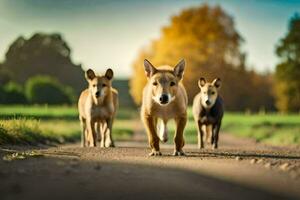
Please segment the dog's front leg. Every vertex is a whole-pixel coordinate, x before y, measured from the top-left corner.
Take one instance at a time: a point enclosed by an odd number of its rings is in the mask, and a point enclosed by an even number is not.
[[[200,121],[199,119],[197,123],[198,138],[198,148],[200,149],[204,148],[204,141],[203,143],[204,132],[202,128],[203,126],[201,122]]]
[[[185,126],[187,121],[187,117],[185,116],[181,117],[175,118],[177,129],[176,127],[175,137],[174,135],[175,149],[173,155],[176,156],[180,155],[185,155],[182,149],[184,145],[184,140],[183,135]]]
[[[217,124],[213,126],[212,134],[213,140],[212,147],[213,149],[217,149],[218,147],[219,131],[220,131],[221,123],[217,123]]]
[[[159,139],[156,132],[155,121],[155,119],[153,117],[149,116],[143,116],[142,118],[145,126],[148,137],[150,147],[152,151],[151,152],[149,155],[152,156],[158,156],[162,155],[160,151],[159,144]]]
[[[105,133],[106,137],[105,135],[105,147],[114,147],[114,143],[112,137],[112,128],[113,120],[114,119],[110,118],[106,120],[107,127]]]
[[[86,122],[88,137],[89,144],[87,144],[91,147],[95,147],[96,145],[96,139],[97,137],[95,129],[95,122],[93,120],[89,119],[87,119]]]

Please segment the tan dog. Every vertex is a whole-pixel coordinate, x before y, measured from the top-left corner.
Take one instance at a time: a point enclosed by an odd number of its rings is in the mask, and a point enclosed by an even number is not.
[[[79,118],[81,123],[82,131],[82,146],[96,146],[96,142],[100,139],[100,147],[113,147],[114,143],[112,137],[112,126],[118,105],[118,92],[112,86],[113,71],[110,69],[107,70],[104,76],[96,76],[93,70],[90,69],[86,71],[86,80],[88,81],[89,87],[81,93],[78,104]],[[99,136],[95,129],[97,126]]]
[[[198,131],[198,144],[199,148],[204,148],[203,136],[206,135],[206,142],[211,144],[213,148],[218,148],[219,131],[220,129],[224,111],[223,105],[223,101],[218,92],[221,85],[221,81],[219,78],[215,79],[212,83],[206,82],[205,78],[199,78],[198,85],[201,91],[194,97],[193,106],[193,113],[196,124]]]
[[[143,91],[143,97],[141,111],[141,118],[145,126],[148,136],[149,142],[152,152],[148,155],[153,156],[161,155],[159,144],[159,140],[166,142],[168,133],[166,123],[171,119],[175,119],[176,125],[176,130],[174,138],[175,146],[174,155],[184,155],[183,149],[184,143],[183,133],[187,120],[187,105],[188,101],[185,89],[181,82],[183,76],[185,65],[185,61],[181,60],[174,69],[169,66],[164,66],[156,68],[146,59],[144,62],[145,71],[148,81]],[[160,119],[160,124],[158,128],[158,119]],[[159,135],[158,137],[157,130],[159,128]]]

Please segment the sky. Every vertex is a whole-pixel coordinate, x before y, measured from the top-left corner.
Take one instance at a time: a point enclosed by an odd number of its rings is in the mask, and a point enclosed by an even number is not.
[[[172,15],[179,14],[182,9],[194,6],[200,6],[204,3],[211,5],[219,5],[234,19],[237,30],[245,40],[241,49],[247,53],[247,64],[258,72],[272,71],[278,61],[274,52],[280,38],[284,37],[287,31],[289,19],[293,16],[295,12],[300,12],[300,1],[278,0],[251,0],[247,1],[233,0],[154,0],[150,1],[132,0],[20,0],[0,0],[0,62],[4,60],[5,53],[12,42],[21,35],[28,39],[34,32],[53,33],[61,33],[72,50],[72,60],[77,64],[82,64],[84,69],[91,68],[100,73],[109,67],[115,70],[116,76],[122,78],[129,77],[132,73],[131,65],[141,49],[160,36],[161,27],[168,25]]]

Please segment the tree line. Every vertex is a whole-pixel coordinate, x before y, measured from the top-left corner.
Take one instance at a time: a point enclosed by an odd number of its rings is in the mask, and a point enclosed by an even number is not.
[[[182,58],[186,58],[187,64],[183,82],[187,90],[190,102],[199,90],[197,83],[198,79],[202,76],[212,80],[217,77],[221,77],[223,85],[220,92],[225,100],[225,106],[227,110],[238,111],[257,111],[261,110],[266,111],[273,111],[277,109],[281,111],[300,111],[300,81],[299,77],[300,69],[300,19],[297,14],[291,20],[287,36],[280,40],[279,44],[276,48],[277,55],[283,60],[276,67],[275,73],[258,73],[246,66],[247,54],[240,49],[244,41],[235,28],[234,19],[230,16],[219,6],[210,6],[205,4],[201,6],[182,10],[179,14],[172,17],[169,25],[162,28],[160,37],[152,41],[149,46],[141,50],[133,63],[133,74],[130,80],[130,92],[137,104],[141,103],[142,90],[146,82],[146,77],[144,74],[143,61],[146,57],[157,66],[167,64],[173,66]]]
[[[21,36],[16,39],[9,47],[6,53],[4,62],[0,64],[0,104],[71,104],[75,104],[81,91],[88,86],[84,77],[84,71],[80,65],[74,63],[71,58],[71,48],[60,34],[56,33],[51,34],[41,33],[36,33],[27,39]],[[128,93],[129,88],[128,84],[128,80],[113,80],[113,86],[117,88],[120,96],[123,100],[120,102],[120,106],[134,107],[134,103],[131,97]]]
[[[129,82],[130,93],[136,105],[140,105],[143,87],[146,83],[146,78],[144,74],[143,61],[146,57],[155,65],[169,64],[174,66],[181,58],[186,58],[187,65],[183,82],[187,90],[190,102],[198,91],[197,81],[202,76],[210,80],[220,76],[223,83],[220,93],[225,100],[225,106],[227,110],[236,111],[265,111],[300,112],[300,59],[300,18],[297,13],[290,19],[287,33],[275,46],[276,53],[280,61],[276,67],[274,73],[258,73],[246,65],[247,54],[241,50],[244,40],[240,33],[236,30],[233,17],[229,16],[220,6],[210,6],[204,3],[203,5],[182,10],[178,15],[172,16],[169,25],[162,28],[161,35],[158,39],[151,41],[150,45],[140,51],[133,63],[133,73]],[[71,48],[60,34],[56,33],[52,34],[37,33],[27,39],[21,36],[14,41],[9,47],[4,60],[0,65],[0,104],[10,103],[15,104],[23,103],[54,104],[70,104],[75,103],[81,90],[86,88],[86,83],[81,65],[74,64],[71,58]],[[116,85],[121,91],[125,99],[129,100],[127,81],[119,81]]]

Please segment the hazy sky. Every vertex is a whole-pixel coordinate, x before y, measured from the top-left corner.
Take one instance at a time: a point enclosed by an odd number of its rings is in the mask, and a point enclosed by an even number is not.
[[[214,5],[218,4],[234,18],[237,29],[245,40],[243,48],[248,54],[248,63],[259,71],[272,70],[277,61],[273,48],[280,38],[284,36],[287,30],[288,21],[295,12],[300,12],[300,1],[275,1],[259,0],[255,1],[225,0],[198,1],[194,0],[154,0],[150,1],[126,0],[112,1],[104,0],[0,0],[0,60],[2,60],[8,47],[18,36],[22,35],[28,38],[36,31],[48,33],[57,32],[61,33],[72,49],[72,58],[77,63],[81,63],[85,69],[92,68],[99,72],[104,71],[108,66],[115,70],[118,77],[131,76],[131,64],[141,48],[149,44],[151,40],[159,37],[161,27],[168,24],[171,16],[179,13],[181,9],[193,6],[198,6],[205,2]]]

